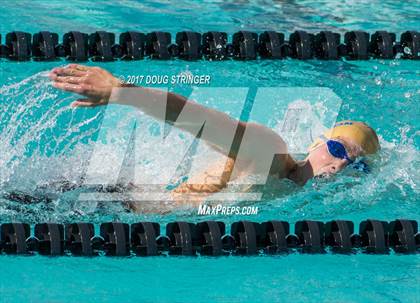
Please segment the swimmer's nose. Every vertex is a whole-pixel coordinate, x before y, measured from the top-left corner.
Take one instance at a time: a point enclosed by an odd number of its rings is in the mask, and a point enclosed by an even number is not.
[[[338,161],[337,161],[330,166],[330,173],[332,173],[333,174],[338,172],[345,168],[347,165],[347,160],[343,159]]]

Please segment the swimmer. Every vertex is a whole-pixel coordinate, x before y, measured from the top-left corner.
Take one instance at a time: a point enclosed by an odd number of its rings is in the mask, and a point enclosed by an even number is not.
[[[187,106],[194,116],[203,116],[212,121],[211,125],[213,129],[202,139],[212,147],[227,157],[227,161],[223,163],[211,163],[207,169],[181,184],[173,190],[174,197],[182,197],[187,194],[201,193],[205,196],[209,196],[220,191],[227,186],[228,182],[236,178],[249,175],[266,174],[266,167],[259,163],[266,163],[267,154],[261,151],[261,146],[266,150],[272,150],[276,152],[269,171],[269,178],[279,179],[287,178],[300,185],[304,184],[310,179],[316,176],[322,176],[335,174],[350,165],[356,165],[366,170],[366,164],[358,160],[363,156],[376,153],[380,148],[378,138],[374,130],[363,122],[351,121],[342,121],[326,132],[309,147],[308,154],[304,160],[296,161],[287,152],[287,147],[283,139],[274,131],[264,126],[255,123],[238,121],[221,112],[211,109],[189,100],[180,95],[155,89],[123,84],[109,72],[98,67],[91,67],[75,64],[71,64],[65,67],[55,68],[49,74],[55,88],[78,94],[84,97],[73,102],[72,107],[94,107],[114,103],[133,106],[148,115],[161,120],[161,104],[158,100],[165,100],[166,111],[165,121],[185,131],[196,135],[197,121],[190,121],[177,125],[176,121],[183,108]],[[228,129],[236,129],[232,142]],[[247,136],[246,142],[242,141],[246,130]],[[128,91],[125,87],[134,87]],[[205,180],[196,183],[193,180]]]

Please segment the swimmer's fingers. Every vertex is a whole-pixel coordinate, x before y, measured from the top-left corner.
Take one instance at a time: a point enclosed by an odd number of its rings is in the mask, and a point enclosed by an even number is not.
[[[55,68],[57,69],[53,69],[50,74],[50,77],[59,76],[70,76],[81,77],[86,75],[87,73],[87,71],[82,71],[74,69],[66,68]]]
[[[57,70],[60,72],[65,73],[76,74],[85,73],[92,69],[92,67],[85,66],[77,64],[70,64],[63,67],[60,67],[53,70]]]
[[[83,95],[86,95],[91,90],[91,86],[86,84],[75,84],[64,82],[53,82],[53,86],[64,91],[71,92]]]
[[[54,76],[56,77],[51,77],[52,80],[56,82],[66,83],[73,84],[80,84],[86,81],[86,78],[84,77],[65,76]]]
[[[76,64],[71,64],[66,66],[61,70],[62,76],[72,76],[81,77],[87,75],[92,68],[90,67],[80,65]]]
[[[66,66],[65,67],[65,68],[78,70],[81,71],[87,71],[92,68],[90,67],[78,64],[70,64]]]
[[[83,66],[74,64],[70,64],[70,65],[63,67],[54,68],[50,73],[49,76],[54,81],[56,77],[61,76],[70,76],[81,77],[86,75],[89,70],[88,68]]]
[[[56,79],[61,79],[64,77],[74,77],[72,78],[78,77],[82,78],[81,77],[85,78],[86,77],[86,73],[84,72],[80,72],[70,73],[61,69],[53,69],[48,75],[49,78],[54,81],[59,81]]]
[[[48,76],[51,80],[55,80],[61,72],[62,70],[62,68],[55,68],[53,69],[52,69],[48,75]]]
[[[100,103],[92,101],[89,99],[79,99],[75,101],[71,104],[71,107],[75,108],[80,107],[94,107],[102,105],[105,105],[105,103]]]

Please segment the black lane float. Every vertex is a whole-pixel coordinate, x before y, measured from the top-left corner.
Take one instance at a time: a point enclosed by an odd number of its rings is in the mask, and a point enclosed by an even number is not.
[[[259,34],[248,31],[240,31],[233,34],[231,42],[228,41],[228,34],[224,32],[211,31],[202,34],[197,32],[185,31],[176,33],[174,42],[169,32],[155,31],[147,34],[136,31],[128,31],[120,34],[118,44],[114,33],[103,31],[99,31],[89,34],[76,31],[71,31],[63,35],[62,43],[59,42],[58,34],[47,31],[42,31],[33,35],[29,33],[18,31],[6,33],[4,45],[0,37],[0,57],[16,61],[26,61],[32,59],[38,61],[50,61],[64,58],[70,61],[82,62],[87,60],[98,61],[131,60],[140,60],[146,58],[165,60],[178,58],[184,60],[223,60],[231,58],[238,60],[273,59],[291,58],[304,60],[308,59],[337,60],[343,58],[350,60],[366,60],[370,58],[391,59],[397,58],[418,60],[420,56],[420,33],[416,31],[407,31],[401,34],[398,42],[396,34],[386,31],[377,31],[372,34],[362,31],[350,31],[345,33],[342,42],[340,34],[329,31],[322,31],[318,33],[309,33],[305,31],[296,31],[290,34],[288,42],[283,33],[272,31],[265,31]]]
[[[316,254],[332,253],[351,254],[355,253],[388,254],[392,250],[398,254],[414,254],[420,252],[420,236],[417,222],[413,220],[398,219],[391,222],[370,219],[360,222],[359,232],[355,233],[353,221],[335,220],[327,222],[304,220],[296,222],[291,234],[289,222],[273,220],[261,223],[246,221],[235,222],[231,225],[230,233],[226,233],[225,223],[218,221],[208,221],[193,223],[180,221],[168,223],[166,227],[166,235],[161,235],[159,223],[152,222],[138,222],[131,225],[119,222],[100,223],[98,236],[92,223],[74,223],[68,224],[46,223],[36,224],[33,228],[27,223],[5,223],[0,225],[0,254],[46,255],[55,256],[65,255],[88,256],[104,255],[111,256],[128,256],[132,255],[143,256],[172,255],[194,256],[199,255],[221,256],[226,255],[246,255],[303,253]]]

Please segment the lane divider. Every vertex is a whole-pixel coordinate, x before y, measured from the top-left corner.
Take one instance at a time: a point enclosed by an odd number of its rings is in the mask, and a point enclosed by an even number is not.
[[[172,255],[183,255],[187,256],[206,255],[218,256],[232,255],[286,254],[295,252],[315,254],[332,253],[351,254],[355,253],[388,254],[392,250],[398,254],[414,254],[420,252],[420,236],[417,222],[413,220],[398,219],[391,222],[370,219],[360,222],[359,232],[355,233],[353,221],[335,220],[327,222],[304,220],[296,222],[292,233],[288,222],[273,220],[261,223],[246,221],[235,222],[231,226],[230,233],[226,233],[226,225],[220,221],[206,221],[198,223],[192,223],[180,221],[168,223],[166,227],[166,235],[160,235],[160,224],[153,222],[138,222],[131,225],[119,222],[102,223],[99,228],[99,235],[95,235],[95,229],[92,223],[73,223],[69,224],[47,223],[36,224],[32,230],[30,225],[25,223],[5,223],[0,225],[0,253],[31,255],[37,254],[54,256],[67,255],[92,256],[100,255],[115,256],[123,256],[136,255],[141,256]]]
[[[34,34],[18,31],[7,33],[3,44],[0,36],[0,57],[16,61],[26,61],[32,59],[36,61],[50,61],[64,58],[70,61],[83,62],[88,60],[97,61],[132,60],[140,60],[146,58],[165,60],[173,59],[192,60],[223,60],[231,58],[238,60],[274,59],[292,58],[304,60],[308,59],[337,60],[343,58],[350,60],[366,60],[370,58],[391,59],[397,58],[418,60],[420,56],[420,33],[416,31],[407,31],[401,34],[398,42],[395,33],[384,31],[377,31],[371,35],[363,31],[354,31],[346,32],[342,42],[340,34],[329,31],[322,31],[315,34],[302,31],[294,31],[287,42],[283,33],[268,31],[259,34],[248,31],[240,31],[233,34],[229,43],[227,33],[214,31],[203,33],[189,31],[177,32],[174,44],[170,33],[157,31],[145,34],[137,31],[129,31],[120,34],[118,43],[116,43],[115,34],[107,31],[99,31],[89,34],[73,31],[64,34],[60,44],[58,33],[43,31]]]

